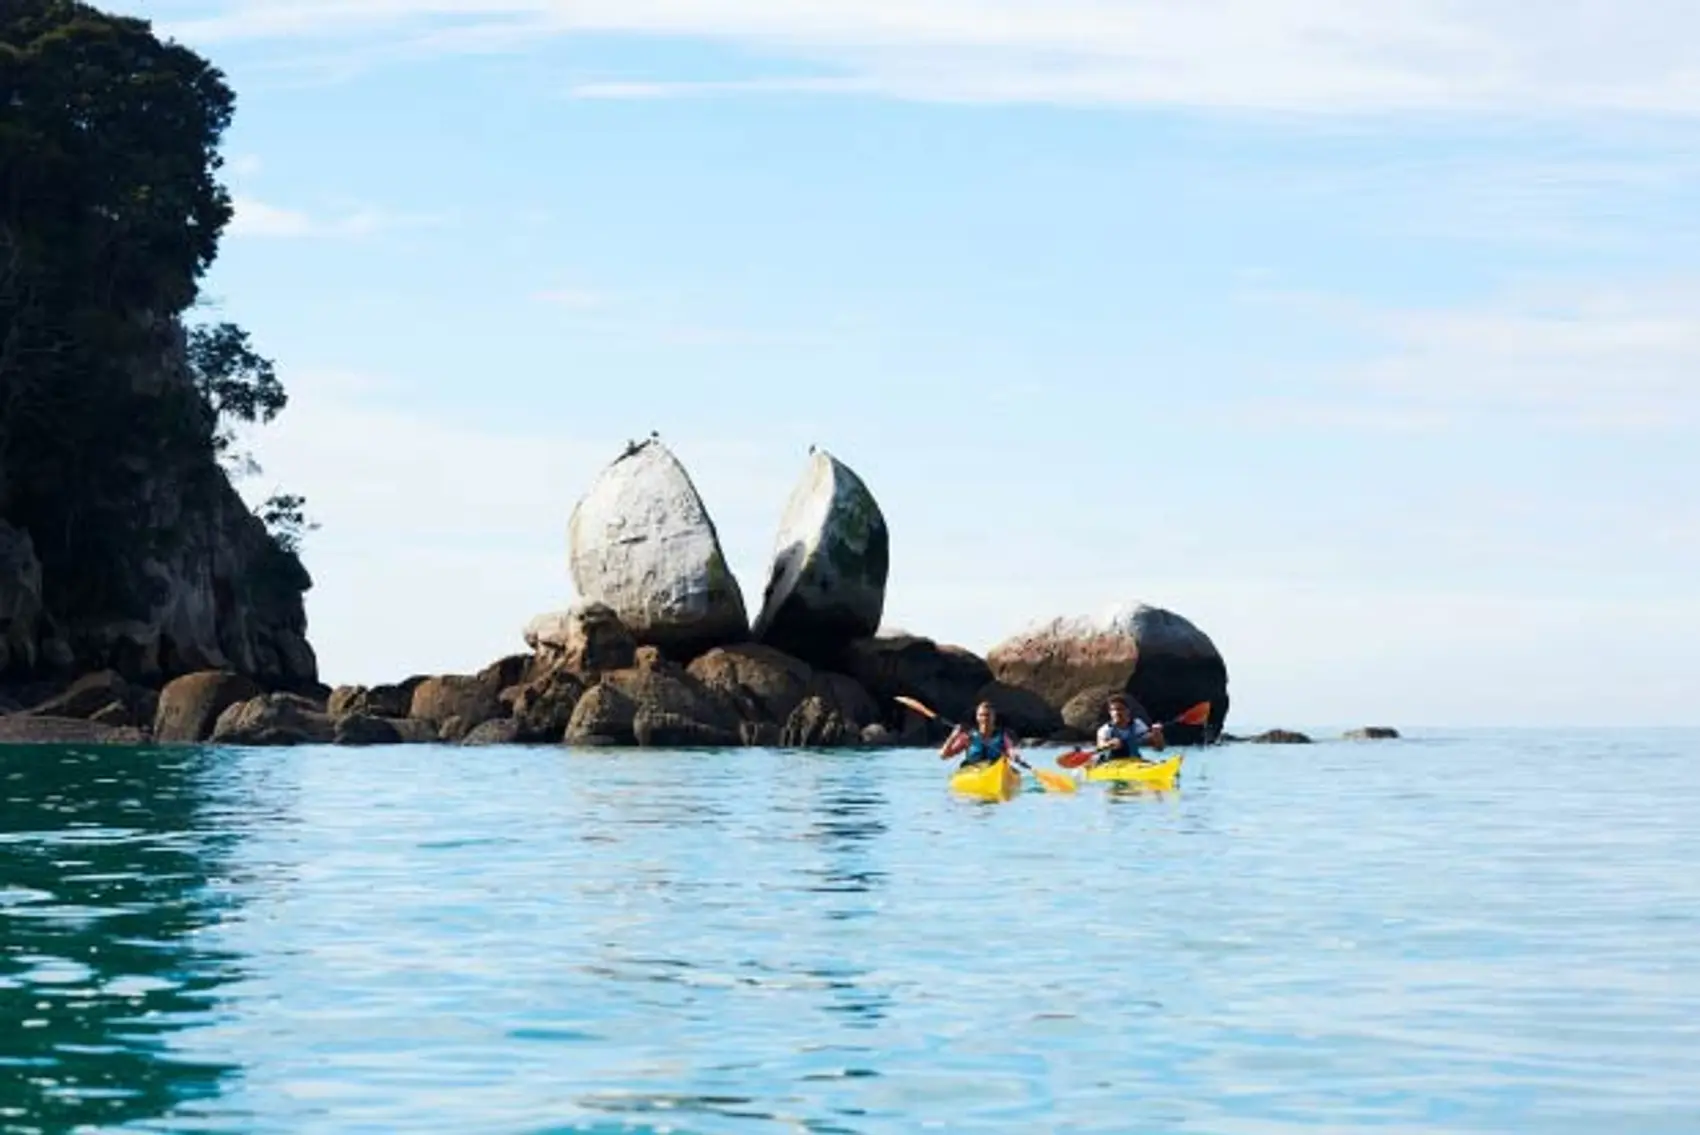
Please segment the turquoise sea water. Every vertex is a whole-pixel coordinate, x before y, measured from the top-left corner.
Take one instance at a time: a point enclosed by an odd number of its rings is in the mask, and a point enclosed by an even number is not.
[[[1670,1133],[1700,1131],[1700,733],[1437,733],[1396,742],[1224,747],[1190,754],[1179,792],[1161,797],[1086,789],[986,805],[952,798],[930,753],[592,753],[538,747],[243,750],[0,749],[0,1130],[308,1132],[846,1132],[965,1131]]]

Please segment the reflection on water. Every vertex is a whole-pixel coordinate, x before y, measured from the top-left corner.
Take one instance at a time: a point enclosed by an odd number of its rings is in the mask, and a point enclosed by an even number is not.
[[[205,943],[199,934],[225,916],[233,899],[213,886],[233,835],[205,830],[201,817],[206,801],[194,771],[198,755],[164,751],[21,747],[0,750],[0,1021],[7,1022],[0,1079],[0,1111],[8,1131],[55,1130],[84,1125],[114,1126],[165,1115],[184,1101],[214,1096],[237,1067],[222,1060],[178,1060],[172,1049],[172,1033],[204,1020],[216,1005],[219,988],[241,976],[238,957]]]
[[[0,1014],[0,1130],[280,1132],[907,1132],[922,1129],[1219,1133],[1700,1131],[1700,877],[1700,737],[1675,741],[1483,738],[1377,747],[1323,744],[1278,753],[1247,745],[1197,753],[1178,792],[1155,794],[1090,783],[1072,796],[1033,791],[989,808],[951,795],[938,762],[908,753],[578,753],[552,748],[414,747],[248,751],[0,750]],[[1472,770],[1468,782],[1435,780],[1435,761]],[[1600,763],[1632,771],[1599,792]]]

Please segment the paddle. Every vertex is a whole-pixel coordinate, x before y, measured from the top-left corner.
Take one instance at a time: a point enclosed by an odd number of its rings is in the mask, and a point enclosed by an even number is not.
[[[1100,752],[1109,748],[1109,744],[1101,744],[1089,750],[1077,748],[1059,756],[1056,762],[1062,768],[1078,768],[1088,763]],[[1207,723],[1210,705],[1208,702],[1200,702],[1192,706],[1176,717],[1162,724],[1167,725],[1173,724],[1202,725]]]
[[[1012,763],[1032,774],[1047,790],[1062,792],[1077,792],[1078,786],[1073,779],[1051,771],[1036,768],[1011,749],[1007,754]],[[946,719],[917,699],[898,695],[894,700],[924,716],[940,722],[954,730],[960,727],[955,723]]]

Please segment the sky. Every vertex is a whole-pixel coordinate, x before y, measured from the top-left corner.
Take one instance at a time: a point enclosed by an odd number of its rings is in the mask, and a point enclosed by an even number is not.
[[[235,319],[276,363],[291,405],[250,441],[264,472],[240,485],[256,501],[281,488],[308,497],[309,634],[330,684],[472,669],[519,650],[527,620],[573,602],[565,532],[572,506],[627,440],[657,431],[693,476],[754,615],[784,502],[817,444],[855,468],[877,495],[893,535],[886,623],[983,652],[1031,622],[1141,601],[1186,615],[1215,641],[1230,670],[1230,726],[1700,724],[1700,70],[1693,61],[1700,7],[1673,0],[597,0],[139,0],[115,5],[215,61],[239,95],[222,171],[238,207],[195,319]]]

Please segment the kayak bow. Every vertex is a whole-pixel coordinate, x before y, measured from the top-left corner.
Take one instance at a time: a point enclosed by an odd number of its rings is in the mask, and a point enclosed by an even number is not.
[[[1006,757],[990,762],[984,762],[960,769],[953,773],[949,781],[951,790],[981,799],[1003,801],[1011,799],[1020,792],[1022,783],[1021,774]]]
[[[1154,762],[1124,758],[1089,766],[1084,771],[1085,780],[1094,781],[1137,784],[1162,789],[1174,788],[1185,756],[1177,754],[1164,761]]]

